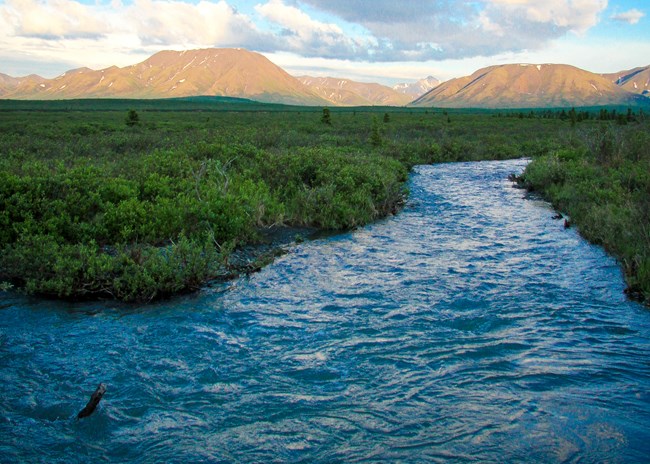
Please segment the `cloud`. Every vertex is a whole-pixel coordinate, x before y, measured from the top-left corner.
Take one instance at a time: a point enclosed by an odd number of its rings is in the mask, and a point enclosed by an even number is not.
[[[600,14],[607,8],[607,0],[421,0],[417,2],[398,2],[394,0],[377,0],[370,2],[359,0],[300,0],[305,4],[333,14],[347,21],[361,25],[375,38],[378,45],[374,50],[367,50],[368,58],[376,60],[429,59],[444,59],[494,55],[499,53],[541,48],[550,42],[571,32],[581,34],[597,24]]]
[[[550,25],[557,27],[562,32],[571,31],[579,33],[585,32],[598,23],[600,13],[605,10],[608,4],[607,0],[484,0],[488,11],[498,18],[516,18],[525,22]]]
[[[262,44],[261,35],[249,18],[239,13],[223,0],[215,3],[202,0],[195,4],[178,1],[146,0],[137,0],[123,12],[124,19],[133,24],[135,32],[145,45],[151,44],[170,45],[189,45],[208,46],[212,45],[227,46],[246,46]]]
[[[385,0],[262,0],[247,16],[231,6],[232,0],[199,0],[195,3],[184,0],[135,0],[131,3],[120,0],[100,0],[92,5],[76,0],[6,0],[0,7],[0,19],[7,24],[0,46],[5,47],[15,38],[29,38],[55,41],[65,39],[68,46],[73,40],[96,39],[98,49],[120,43],[121,47],[156,51],[162,48],[219,47],[241,47],[263,52],[284,51],[307,57],[321,57],[373,62],[457,59],[539,49],[570,32],[581,34],[596,24],[607,5],[607,0],[424,0],[404,2]],[[639,17],[636,10],[620,14],[621,20],[634,21]]]
[[[120,0],[113,0],[108,3],[84,4],[74,0],[7,0],[4,5],[0,4],[0,16],[9,26],[9,31],[3,31],[5,35],[24,38],[37,38],[49,40],[94,38],[99,39],[107,37],[130,35],[138,43],[132,43],[132,47],[155,45],[183,46],[187,45],[208,46],[232,46],[256,48],[268,43],[270,37],[259,30],[249,17],[239,13],[224,0],[215,2],[203,0],[196,3],[174,0],[136,0],[127,6]]]
[[[7,0],[0,10],[0,15],[8,26],[8,30],[11,34],[23,37],[30,37],[50,39],[65,38],[78,38],[99,37],[109,32],[109,25],[102,19],[101,8],[94,7],[85,5],[72,0]]]
[[[632,9],[625,12],[620,13],[612,15],[610,19],[621,22],[625,22],[632,25],[638,23],[646,14],[637,9]]]
[[[98,50],[102,44],[109,48],[118,42],[125,46],[156,51],[162,48],[240,47],[262,52],[288,51],[307,56],[322,56],[332,58],[354,57],[367,48],[366,44],[346,36],[338,25],[313,19],[301,10],[280,0],[269,0],[256,6],[254,12],[270,26],[264,30],[257,26],[252,17],[239,12],[225,0],[200,0],[196,3],[179,0],[136,0],[127,3],[120,0],[105,0],[106,3],[84,4],[77,0],[7,0],[5,4],[0,4],[0,26],[8,25],[0,29],[0,47],[19,43],[19,39],[37,39],[54,42],[64,39],[68,47],[75,48],[71,41],[96,38]]]
[[[275,50],[278,38],[267,32],[261,31],[248,16],[240,13],[224,0],[213,1],[201,0],[196,3],[174,0],[136,0],[129,2],[118,0],[98,0],[94,3],[85,4],[78,0],[4,0],[0,5],[0,62],[3,67],[20,68],[15,62],[16,56],[26,63],[59,63],[66,70],[72,64],[76,66],[104,67],[115,64],[122,66],[139,61],[162,49],[180,49],[214,47],[240,47],[263,52]],[[55,67],[31,65],[35,72]]]
[[[95,67],[132,64],[160,50],[211,47],[240,47],[261,52],[290,53],[303,58],[322,58],[360,64],[419,62],[468,59],[542,50],[562,37],[583,34],[598,23],[607,6],[607,0],[314,0],[248,0],[246,14],[233,7],[239,3],[235,0],[63,0],[0,0],[0,63],[7,63],[11,57],[20,56],[33,63],[56,62]],[[634,23],[644,14],[636,10],[615,15],[614,19]]]
[[[353,38],[347,37],[339,26],[333,23],[327,23],[313,19],[295,6],[287,5],[281,0],[271,0],[266,3],[255,6],[256,12],[269,22],[279,29],[277,38],[275,42],[276,50],[295,52],[305,56],[319,56],[329,58],[351,57],[356,55],[358,50],[362,48],[361,44]]]

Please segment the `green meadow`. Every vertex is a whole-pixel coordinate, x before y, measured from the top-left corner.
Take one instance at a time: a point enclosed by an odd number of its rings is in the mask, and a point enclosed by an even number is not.
[[[405,185],[411,166],[422,164],[529,157],[534,160],[519,181],[527,187],[541,192],[575,224],[587,239],[603,245],[623,263],[633,296],[650,297],[650,129],[641,111],[610,110],[502,112],[370,107],[329,109],[329,118],[321,108],[266,105],[239,99],[192,98],[154,101],[122,100],[82,100],[43,102],[0,101],[0,282],[3,288],[17,287],[27,293],[68,299],[111,298],[127,301],[147,301],[197,289],[208,281],[233,273],[229,259],[234,251],[263,241],[264,230],[273,227],[306,227],[324,230],[348,230],[397,212],[407,196]]]

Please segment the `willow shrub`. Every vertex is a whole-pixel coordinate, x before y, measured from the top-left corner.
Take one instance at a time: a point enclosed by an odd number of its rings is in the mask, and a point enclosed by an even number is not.
[[[263,179],[273,193],[279,198],[285,206],[286,221],[293,224],[307,225],[328,229],[348,229],[364,224],[393,212],[404,198],[403,184],[408,174],[407,168],[397,160],[381,155],[328,147],[320,148],[303,148],[263,154],[258,160],[261,165]]]
[[[454,114],[450,124],[445,113],[403,109],[390,110],[389,124],[375,124],[382,143],[372,143],[374,110],[332,109],[331,124],[321,124],[321,109],[257,111],[218,111],[218,107],[208,106],[205,111],[176,111],[178,102],[151,103],[169,111],[144,110],[145,102],[93,101],[91,111],[49,111],[61,103],[41,102],[42,111],[0,111],[0,289],[9,282],[30,292],[68,298],[105,296],[131,301],[143,301],[196,288],[202,282],[222,273],[230,249],[255,242],[258,228],[275,224],[302,225],[330,229],[346,229],[360,226],[395,211],[403,201],[408,169],[415,164],[539,155],[563,145],[561,135],[569,126],[558,120],[499,118],[488,115]],[[127,128],[124,114],[136,104],[140,123]],[[638,176],[620,179],[621,183],[637,190]],[[644,158],[641,141],[633,145],[635,157]],[[121,111],[98,111],[97,105],[108,105]],[[612,216],[621,215],[614,209],[602,213]]]
[[[306,225],[330,229],[353,228],[394,211],[403,197],[402,185],[407,176],[407,169],[398,161],[381,155],[331,147],[268,151],[245,145],[204,144],[193,147],[187,144],[177,148],[156,148],[139,156],[90,163],[86,158],[59,161],[31,159],[22,163],[5,162],[1,175],[0,218],[1,232],[0,281],[9,281],[31,293],[67,298],[81,298],[103,296],[129,301],[144,301],[197,288],[201,283],[223,271],[220,267],[233,247],[254,241],[257,227],[275,224]]]
[[[631,127],[606,126],[583,134],[584,144],[582,148],[561,149],[535,159],[529,164],[522,176],[523,183],[530,188],[541,192],[560,210],[568,214],[585,238],[604,247],[622,262],[631,294],[650,302],[650,137],[647,126],[637,125]]]

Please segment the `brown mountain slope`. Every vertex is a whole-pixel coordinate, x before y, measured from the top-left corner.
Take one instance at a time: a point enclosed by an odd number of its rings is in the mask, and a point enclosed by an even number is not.
[[[487,67],[479,70],[470,76],[450,80],[440,85],[413,102],[415,106],[499,108],[570,107],[622,104],[633,104],[638,97],[617,86],[603,77],[569,65],[551,64],[536,65],[522,64],[510,64]]]
[[[260,54],[238,49],[203,49],[183,51],[164,51],[157,53],[141,63],[123,68],[112,67],[97,71],[86,68],[71,70],[56,78],[37,83],[36,89],[31,83],[22,83],[3,95],[4,98],[34,99],[100,98],[166,98],[204,95],[242,97],[261,101],[305,105],[322,105],[327,103],[308,88]]]
[[[341,106],[360,106],[364,105],[395,106],[404,106],[413,99],[408,96],[400,93],[386,86],[374,83],[365,83],[357,82],[347,79],[343,79],[328,77],[318,77],[302,76],[297,79],[320,96],[334,105]]]
[[[16,86],[19,79],[17,78],[12,77],[8,75],[0,73],[0,88],[11,88]]]
[[[640,67],[625,71],[621,71],[617,73],[603,74],[603,76],[617,85],[631,92],[640,94],[650,96],[650,66]]]
[[[0,97],[4,97],[6,95],[14,92],[20,86],[31,89],[35,92],[41,91],[43,87],[39,86],[48,80],[33,74],[28,76],[16,78],[0,73]]]
[[[0,73],[0,97],[12,91],[18,84],[18,79],[4,74]]]

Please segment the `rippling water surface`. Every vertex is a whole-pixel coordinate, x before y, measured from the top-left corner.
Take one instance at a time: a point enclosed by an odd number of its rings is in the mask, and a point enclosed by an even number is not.
[[[6,295],[0,297],[0,461],[51,462],[357,462],[393,461],[412,462],[647,462],[650,455],[650,311],[624,299],[622,277],[616,262],[553,219],[549,206],[511,187],[505,176],[523,170],[525,160],[417,167],[412,177],[410,202],[399,215],[353,232],[301,244],[258,274],[191,296],[136,309],[111,303],[65,304]],[[78,422],[73,419],[100,381],[109,387],[95,415]]]

